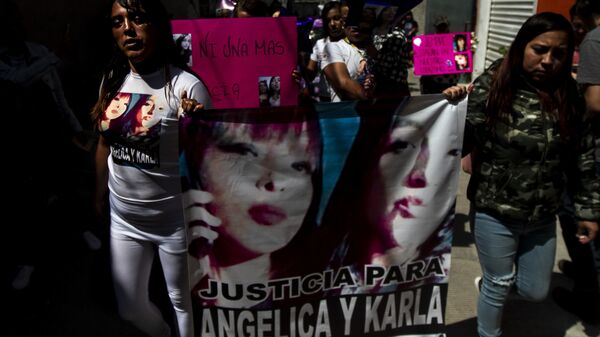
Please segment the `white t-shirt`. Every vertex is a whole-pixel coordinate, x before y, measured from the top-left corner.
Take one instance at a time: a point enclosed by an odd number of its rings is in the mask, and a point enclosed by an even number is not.
[[[334,42],[330,42],[325,45],[325,54],[321,66],[321,71],[331,63],[345,63],[351,79],[353,80],[357,80],[364,66],[364,62],[366,62],[366,58],[358,48],[350,44],[344,39]],[[341,100],[339,96],[331,86],[330,91],[332,102],[340,102]],[[361,63],[363,63],[363,67],[361,67]]]
[[[585,35],[580,47],[580,59],[577,77],[577,82],[580,84],[585,84],[600,85],[600,27],[597,27]]]
[[[179,162],[179,118],[182,113],[180,100],[183,90],[187,92],[189,98],[193,98],[207,107],[211,106],[210,97],[205,86],[198,78],[178,68],[170,66],[169,70],[171,78],[171,87],[165,86],[165,69],[143,76],[132,72],[128,74],[118,93],[106,110],[100,123],[100,129],[104,137],[109,141],[111,153],[108,159],[111,212],[114,219],[147,231],[159,232],[183,226],[183,217],[181,195],[181,184]]]
[[[311,54],[310,57],[311,60],[317,63],[317,68],[319,72],[318,82],[319,96],[324,97],[330,97],[330,93],[331,89],[329,84],[322,70],[322,63],[325,57],[325,48],[326,44],[330,42],[329,36],[316,41]]]

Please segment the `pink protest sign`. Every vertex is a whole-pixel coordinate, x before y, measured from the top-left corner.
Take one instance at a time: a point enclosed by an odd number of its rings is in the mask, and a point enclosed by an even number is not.
[[[423,35],[417,36],[413,39],[414,61],[414,71],[415,75],[431,75],[461,73],[472,72],[472,59],[470,33],[466,32],[460,32],[458,33]]]
[[[188,56],[188,64],[202,79],[208,88],[215,108],[247,108],[263,106],[292,106],[297,104],[298,88],[291,75],[296,65],[297,46],[296,17],[282,17],[280,18],[257,18],[177,20],[172,21],[174,38],[181,49],[183,55]]]

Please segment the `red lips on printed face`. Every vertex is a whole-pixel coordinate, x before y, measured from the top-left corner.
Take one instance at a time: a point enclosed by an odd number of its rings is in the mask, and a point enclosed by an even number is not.
[[[262,225],[267,226],[275,225],[287,219],[285,211],[277,207],[265,204],[259,204],[251,207],[248,211],[248,213],[253,220],[258,224]]]

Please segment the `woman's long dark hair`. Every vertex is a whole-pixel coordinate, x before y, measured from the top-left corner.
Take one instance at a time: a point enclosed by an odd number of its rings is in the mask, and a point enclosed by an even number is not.
[[[170,20],[170,16],[160,0],[112,0],[107,9],[108,16],[105,21],[107,31],[111,31],[110,18],[113,4],[117,3],[128,10],[134,12],[143,10],[148,20],[148,24],[153,25],[156,33],[156,50],[154,55],[163,66],[165,73],[165,81],[170,90],[170,84],[171,74],[167,65],[174,65],[186,71],[191,72],[179,53],[175,43],[173,40]],[[91,115],[92,119],[96,124],[109,103],[114,97],[123,83],[126,76],[130,70],[128,61],[125,55],[117,46],[111,36],[112,45],[113,51],[112,56],[106,68],[103,73],[103,80],[101,86],[99,98],[92,110]]]
[[[516,92],[523,80],[523,64],[525,48],[529,42],[541,34],[552,31],[560,31],[568,34],[568,45],[566,58],[557,76],[553,79],[553,83],[548,83],[550,90],[538,90],[542,105],[542,109],[544,113],[555,115],[557,110],[561,137],[566,141],[574,132],[574,125],[570,122],[577,112],[577,93],[571,75],[571,67],[574,48],[574,34],[570,22],[560,14],[548,12],[543,12],[530,17],[523,25],[514,40],[506,57],[495,72],[491,85],[486,112],[488,117],[488,125],[492,126],[500,120],[505,119],[513,113],[512,106]]]

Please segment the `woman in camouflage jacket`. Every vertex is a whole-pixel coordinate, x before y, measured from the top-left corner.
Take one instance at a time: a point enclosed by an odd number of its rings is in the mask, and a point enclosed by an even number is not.
[[[580,242],[585,243],[594,237],[598,229],[600,180],[595,176],[593,136],[584,116],[584,110],[574,82],[570,76],[570,68],[573,51],[573,33],[570,23],[560,15],[552,13],[539,13],[528,19],[517,34],[506,58],[495,63],[475,81],[469,99],[465,139],[474,145],[473,174],[468,189],[468,196],[474,210],[474,233],[483,275],[478,306],[478,332],[482,337],[500,336],[503,306],[511,288],[515,288],[520,296],[535,301],[543,300],[548,293],[556,247],[555,218],[568,175],[569,187],[575,194],[576,214],[587,235],[581,235]]]

